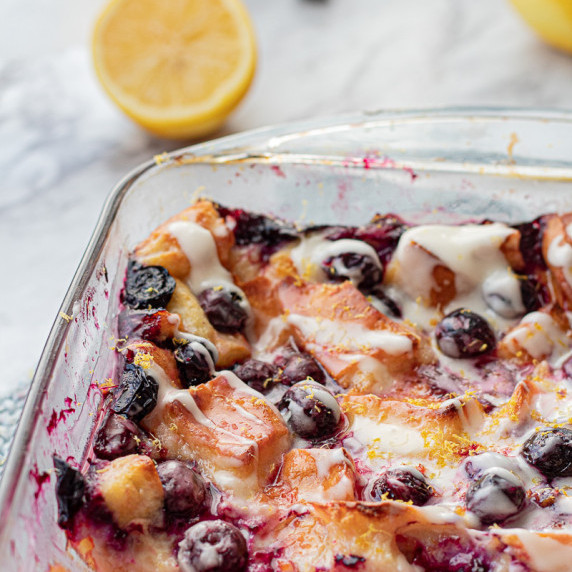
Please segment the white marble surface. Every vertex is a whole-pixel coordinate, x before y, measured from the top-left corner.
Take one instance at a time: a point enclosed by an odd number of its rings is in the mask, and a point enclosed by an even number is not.
[[[108,102],[94,79],[89,58],[89,31],[102,0],[1,0],[0,5],[0,252],[2,263],[0,286],[0,395],[30,379],[47,335],[93,228],[106,195],[117,180],[143,160],[180,144],[151,138],[128,121]],[[544,46],[503,0],[245,0],[252,14],[259,41],[260,60],[257,75],[251,91],[224,128],[222,135],[268,124],[363,109],[473,105],[572,107],[572,58]]]

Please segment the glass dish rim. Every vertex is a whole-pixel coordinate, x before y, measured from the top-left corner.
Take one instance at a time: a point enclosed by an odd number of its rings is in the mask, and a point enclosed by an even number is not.
[[[250,162],[273,164],[288,160],[295,163],[332,164],[332,157],[281,153],[272,153],[271,149],[281,142],[326,132],[373,127],[389,122],[466,121],[508,121],[513,120],[548,121],[572,125],[572,110],[540,108],[487,107],[445,107],[439,108],[396,110],[374,110],[278,124],[254,129],[185,147],[156,156],[134,168],[111,189],[102,207],[98,220],[50,331],[32,380],[0,483],[0,522],[6,522],[12,496],[17,486],[29,447],[30,438],[40,417],[36,415],[52,376],[53,370],[64,343],[70,323],[57,317],[63,313],[70,314],[75,300],[80,296],[93,272],[115,217],[127,192],[139,179],[156,169],[163,169],[182,164],[236,164]],[[479,165],[479,173],[485,167],[485,174],[572,181],[572,168],[547,168],[540,171],[537,167],[515,168],[493,168],[489,165]],[[393,162],[371,166],[378,169],[401,171],[404,167],[422,169],[428,165],[412,165],[406,162]],[[436,170],[452,170],[436,163],[430,166]],[[343,166],[363,168],[363,164],[347,164]],[[459,163],[457,170],[464,170],[464,165]]]

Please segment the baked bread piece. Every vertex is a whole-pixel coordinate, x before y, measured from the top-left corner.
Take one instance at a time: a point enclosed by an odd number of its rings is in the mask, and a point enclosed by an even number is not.
[[[94,570],[241,571],[369,570],[374,571],[567,571],[572,553],[572,400],[572,335],[569,318],[572,300],[572,215],[547,214],[532,222],[511,226],[496,222],[411,226],[393,215],[378,215],[363,227],[298,228],[286,222],[201,200],[159,227],[135,249],[126,276],[119,319],[118,365],[93,443],[79,470],[57,459],[60,525],[66,528],[72,546]]]

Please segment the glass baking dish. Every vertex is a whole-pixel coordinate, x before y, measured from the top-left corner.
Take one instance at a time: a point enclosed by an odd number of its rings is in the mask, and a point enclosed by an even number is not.
[[[187,206],[199,194],[227,205],[268,212],[303,223],[364,223],[376,212],[394,212],[413,222],[445,222],[487,218],[510,222],[532,219],[543,212],[572,210],[572,113],[541,110],[447,109],[434,111],[373,112],[262,129],[217,140],[158,157],[132,171],[111,193],[43,351],[0,488],[0,552],[3,570],[48,570],[58,564],[69,570],[86,570],[86,565],[66,547],[66,537],[56,524],[57,512],[54,491],[53,455],[80,462],[90,439],[101,399],[99,385],[113,373],[114,318],[128,251],[162,221]]]

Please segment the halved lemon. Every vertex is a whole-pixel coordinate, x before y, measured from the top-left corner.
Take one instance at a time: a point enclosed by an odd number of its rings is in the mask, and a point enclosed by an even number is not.
[[[512,0],[513,4],[524,18],[547,43],[559,49],[572,53],[572,0]]]
[[[93,38],[93,54],[96,72],[104,88],[116,104],[128,115],[143,127],[160,136],[171,138],[189,138],[207,135],[219,127],[243,97],[250,86],[256,65],[256,45],[249,15],[240,0],[112,0],[106,7],[97,22]]]

